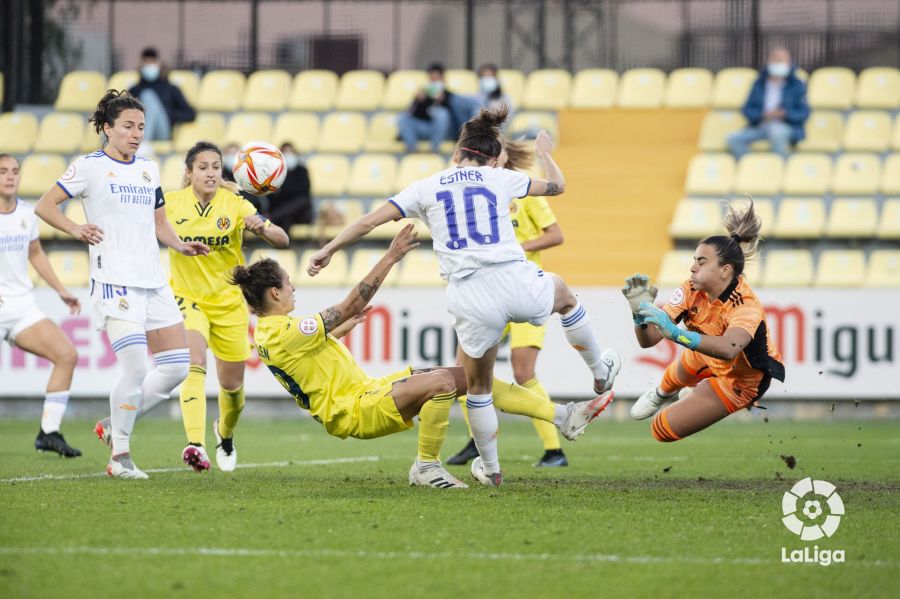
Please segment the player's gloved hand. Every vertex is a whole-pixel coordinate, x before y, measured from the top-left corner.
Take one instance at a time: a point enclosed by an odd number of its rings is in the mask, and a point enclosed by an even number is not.
[[[632,311],[634,323],[638,325],[644,324],[644,318],[638,314],[641,303],[648,303],[652,304],[656,299],[658,291],[656,287],[650,285],[650,279],[647,275],[637,273],[625,279],[625,284],[622,289],[622,293],[628,301]]]
[[[675,324],[666,312],[649,302],[640,303],[638,314],[643,317],[644,324],[652,324],[658,327],[662,335],[678,344],[691,349],[695,349],[700,343],[701,337],[699,333],[682,329]]]

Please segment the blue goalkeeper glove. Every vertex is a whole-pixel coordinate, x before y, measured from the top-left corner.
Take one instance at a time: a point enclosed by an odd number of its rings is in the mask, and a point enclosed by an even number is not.
[[[701,338],[700,334],[695,332],[682,329],[676,325],[665,311],[648,302],[644,302],[640,306],[638,313],[643,319],[643,323],[656,325],[664,337],[672,341],[689,349],[695,349],[699,346]]]

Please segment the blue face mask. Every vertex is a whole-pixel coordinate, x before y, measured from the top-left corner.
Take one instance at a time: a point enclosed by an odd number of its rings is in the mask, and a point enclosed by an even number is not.
[[[158,79],[160,72],[160,68],[158,64],[153,63],[144,64],[141,68],[141,75],[144,80],[149,81],[155,81]]]
[[[790,65],[786,63],[769,63],[767,66],[767,71],[770,76],[778,78],[783,78],[787,77],[790,71]]]
[[[485,76],[480,79],[480,86],[482,93],[488,95],[493,93],[499,88],[499,84],[498,80],[494,77],[490,76]]]

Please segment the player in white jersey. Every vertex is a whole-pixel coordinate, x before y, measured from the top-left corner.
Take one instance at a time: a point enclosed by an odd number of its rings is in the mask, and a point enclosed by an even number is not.
[[[599,396],[585,404],[584,427],[612,401],[611,386],[622,364],[617,354],[610,349],[602,352],[584,308],[560,276],[544,272],[528,260],[516,239],[509,213],[509,202],[518,197],[560,195],[564,190],[564,176],[550,154],[553,142],[543,130],[535,140],[535,152],[542,162],[549,180],[531,179],[523,173],[496,167],[502,151],[499,128],[508,116],[508,107],[483,111],[464,125],[454,156],[455,166],[414,183],[376,210],[353,223],[312,257],[307,271],[312,277],[328,264],[334,252],[364,236],[379,225],[408,216],[422,219],[431,231],[443,278],[447,280],[448,311],[455,317],[455,328],[463,353],[463,363],[468,385],[467,405],[471,430],[481,457],[473,461],[472,472],[476,479],[487,486],[499,486],[502,482],[496,440],[498,422],[492,399],[493,368],[500,339],[508,322],[526,322],[541,326],[553,312],[560,314],[567,340],[581,355],[593,375],[593,390]],[[557,418],[564,418],[565,406],[558,406]]]
[[[67,406],[73,373],[78,357],[75,348],[63,331],[36,306],[33,294],[33,285],[28,273],[29,262],[74,314],[80,311],[80,301],[62,285],[53,270],[39,240],[37,218],[32,207],[16,198],[20,179],[20,164],[12,155],[3,153],[0,157],[0,337],[25,351],[48,359],[54,365],[47,384],[40,429],[35,442],[35,448],[40,451],[51,451],[68,458],[82,456],[81,451],[68,445],[60,431],[61,422]]]
[[[122,371],[110,394],[112,455],[107,468],[108,475],[125,478],[148,478],[133,462],[129,443],[136,416],[145,397],[151,405],[166,397],[187,376],[189,361],[188,345],[182,317],[161,267],[157,240],[186,256],[205,255],[210,249],[200,242],[182,242],[167,219],[157,164],[135,153],[143,140],[144,115],[141,103],[124,91],[108,90],[90,120],[108,139],[105,149],[76,159],[54,186],[42,196],[36,208],[37,214],[52,226],[89,245],[91,281],[92,319],[99,330],[105,329]],[[71,198],[80,198],[84,206],[87,224],[80,225],[67,218],[58,205]],[[152,353],[156,367],[148,372],[146,354],[148,347]]]

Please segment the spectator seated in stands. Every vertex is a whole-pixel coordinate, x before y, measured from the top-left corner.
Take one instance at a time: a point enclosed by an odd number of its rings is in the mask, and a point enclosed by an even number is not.
[[[308,170],[300,160],[291,143],[283,143],[280,148],[284,156],[287,169],[287,176],[281,188],[276,192],[261,199],[268,202],[267,208],[263,211],[268,217],[271,222],[286,230],[296,224],[311,224],[313,220],[313,208],[310,193],[311,184]]]
[[[498,76],[498,69],[496,65],[488,63],[483,65],[478,69],[480,93],[479,92],[478,100],[481,107],[491,110],[498,109],[502,104],[512,108],[512,104],[511,100],[503,91]]]
[[[789,145],[795,145],[805,137],[804,124],[809,115],[805,85],[796,75],[789,51],[784,48],[775,48],[769,54],[768,63],[752,86],[749,96],[743,107],[742,112],[750,126],[728,137],[728,145],[735,158],[739,159],[749,151],[752,143],[761,140],[768,140],[772,152],[787,157]]]
[[[418,141],[424,139],[430,142],[432,152],[439,153],[441,143],[446,140],[455,140],[463,124],[475,115],[480,107],[479,100],[455,94],[445,89],[444,80],[444,65],[435,62],[427,68],[429,81],[425,88],[417,93],[409,110],[400,115],[398,122],[399,135],[406,147],[408,153],[415,152]]]
[[[139,69],[140,77],[139,83],[130,89],[130,93],[141,101],[145,110],[145,141],[166,141],[172,139],[172,130],[175,124],[194,121],[197,114],[187,101],[179,88],[168,81],[164,65],[160,62],[157,50],[151,47],[143,50]]]

